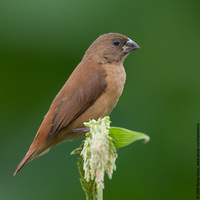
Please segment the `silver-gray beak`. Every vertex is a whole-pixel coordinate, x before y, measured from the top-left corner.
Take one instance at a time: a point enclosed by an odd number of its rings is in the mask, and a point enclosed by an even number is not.
[[[139,45],[130,39],[128,37],[128,40],[125,45],[124,45],[122,49],[123,49],[123,53],[128,53],[132,51],[140,48]]]

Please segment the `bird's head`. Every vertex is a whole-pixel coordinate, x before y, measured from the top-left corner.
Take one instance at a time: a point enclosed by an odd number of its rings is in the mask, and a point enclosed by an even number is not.
[[[115,33],[110,33],[102,35],[100,37],[96,39],[88,49],[85,54],[84,58],[82,58],[96,63],[101,64],[114,63],[112,62],[119,63],[123,63],[124,60],[128,54],[132,51],[140,48],[136,43],[127,37],[121,34]]]

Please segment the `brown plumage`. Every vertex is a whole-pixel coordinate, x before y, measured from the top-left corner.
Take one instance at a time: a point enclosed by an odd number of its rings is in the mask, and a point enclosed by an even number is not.
[[[138,45],[127,37],[123,35],[115,33],[110,33],[101,36],[95,40],[91,46],[89,47],[80,63],[76,68],[62,88],[53,101],[27,153],[15,171],[14,175],[21,169],[26,162],[29,162],[46,152],[51,147],[62,142],[83,136],[83,132],[78,132],[72,131],[78,128],[84,128],[83,122],[86,122],[90,119],[96,119],[109,115],[115,106],[123,90],[126,77],[126,74],[123,66],[123,62],[128,53],[140,47]]]

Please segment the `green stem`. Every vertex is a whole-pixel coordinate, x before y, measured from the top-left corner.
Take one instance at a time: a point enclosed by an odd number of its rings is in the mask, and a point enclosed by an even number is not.
[[[103,200],[103,190],[99,185],[97,193],[97,200]]]

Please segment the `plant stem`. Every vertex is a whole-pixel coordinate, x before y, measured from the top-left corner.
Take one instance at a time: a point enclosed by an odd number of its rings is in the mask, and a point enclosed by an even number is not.
[[[103,200],[103,188],[102,190],[101,186],[98,187],[97,196],[97,200]]]

